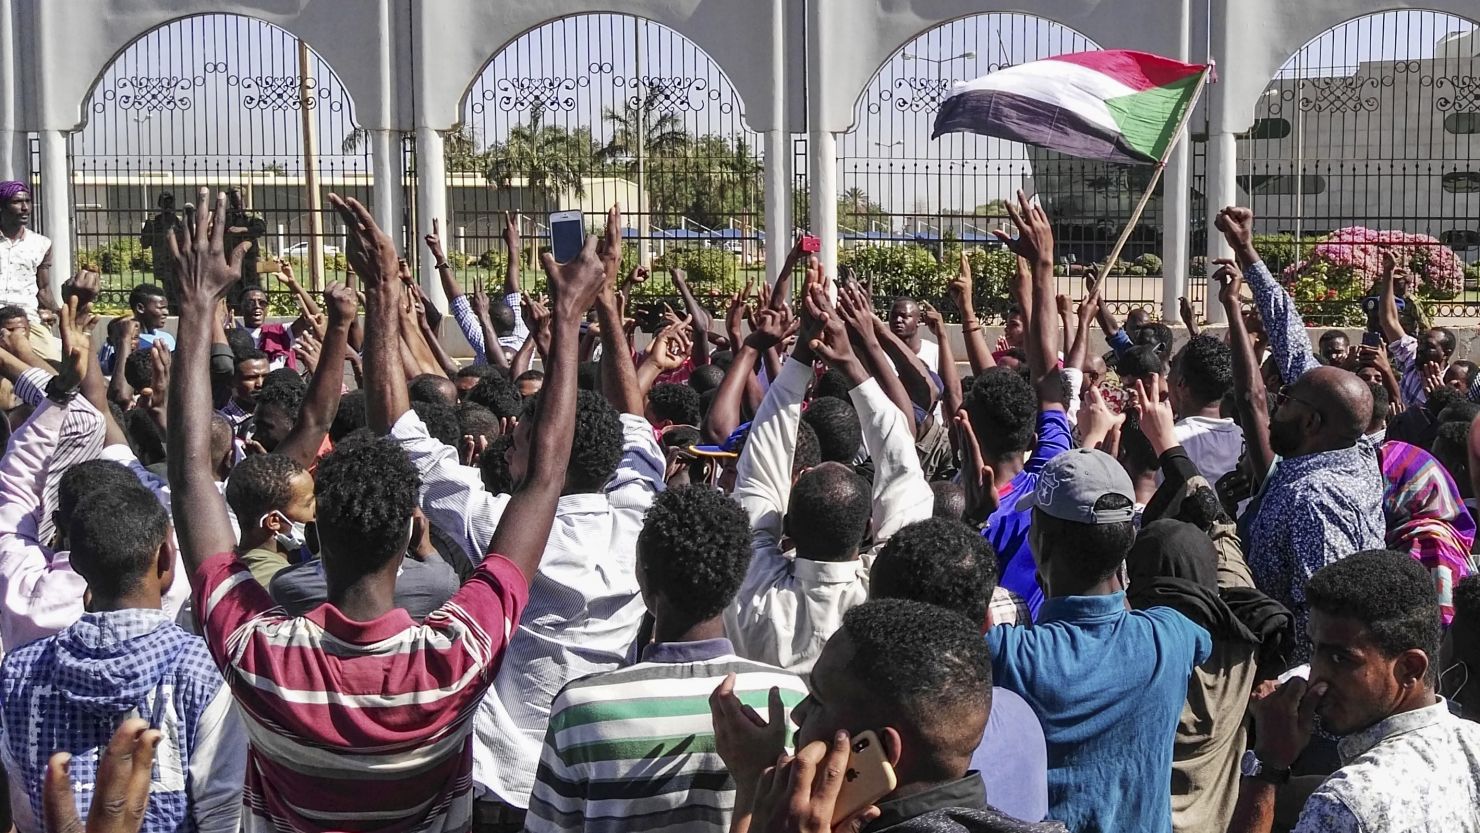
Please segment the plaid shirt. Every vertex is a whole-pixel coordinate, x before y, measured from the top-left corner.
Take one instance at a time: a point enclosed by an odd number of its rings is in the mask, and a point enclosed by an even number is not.
[[[1032,618],[1027,604],[1021,596],[1003,587],[999,586],[994,588],[989,607],[989,614],[992,627],[1003,625],[1032,625]]]
[[[238,826],[247,744],[245,730],[203,640],[185,632],[158,609],[127,609],[90,613],[55,636],[33,642],[9,654],[0,668],[0,755],[10,776],[11,804],[18,830],[41,831],[41,787],[49,756],[58,749],[72,752],[71,775],[79,816],[87,817],[101,751],[109,742],[119,720],[127,716],[141,716],[162,731],[142,830],[147,832],[196,831],[232,833]]]

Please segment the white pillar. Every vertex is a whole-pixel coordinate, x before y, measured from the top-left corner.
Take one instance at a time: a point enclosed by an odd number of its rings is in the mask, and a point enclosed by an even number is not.
[[[765,192],[764,219],[766,231],[765,248],[765,274],[769,277],[776,275],[789,252],[792,243],[791,200],[790,184],[791,172],[788,134],[780,128],[766,132],[765,137],[765,151],[764,186]]]
[[[30,175],[29,143],[27,133],[18,131],[0,130],[0,180],[27,181]]]
[[[1209,286],[1209,298],[1216,298],[1217,287],[1211,276],[1217,267],[1212,263],[1216,258],[1232,257],[1232,252],[1215,226],[1215,219],[1222,208],[1239,202],[1236,179],[1237,165],[1237,144],[1235,134],[1225,131],[1215,131],[1209,137],[1206,175],[1205,179],[1207,191],[1207,279]],[[1221,304],[1208,303],[1208,320],[1214,324],[1226,323]]]
[[[826,121],[827,77],[831,72],[826,58],[830,48],[828,20],[824,7],[830,7],[830,0],[811,0],[807,5],[806,30],[808,42],[806,51],[808,132],[809,188],[812,233],[821,239],[820,259],[827,275],[836,276],[838,253],[836,135],[828,130]]]
[[[1162,320],[1175,321],[1179,319],[1179,298],[1187,295],[1187,265],[1189,253],[1188,237],[1190,233],[1190,171],[1187,132],[1185,129],[1169,156],[1164,173],[1162,208]],[[1190,15],[1189,0],[1179,0],[1177,12],[1178,52],[1174,57],[1185,62],[1190,59]]]
[[[70,207],[70,179],[68,170],[67,133],[59,130],[45,130],[40,133],[41,194],[45,235],[52,240],[51,288],[55,299],[60,300],[61,283],[72,274],[72,217]]]
[[[443,139],[439,131],[429,127],[419,127],[416,132],[416,152],[418,181],[417,196],[417,221],[423,229],[430,230],[434,218],[439,221],[444,234],[452,230],[447,208],[446,170]],[[447,310],[447,302],[432,258],[425,246],[417,246],[420,256],[422,288],[428,298],[441,310]],[[419,229],[413,229],[409,236],[414,241],[419,239]]]
[[[373,180],[372,200],[376,222],[398,245],[403,239],[401,203],[401,152],[395,131],[375,129],[370,131]],[[414,245],[415,235],[411,235],[411,242],[408,246]]]

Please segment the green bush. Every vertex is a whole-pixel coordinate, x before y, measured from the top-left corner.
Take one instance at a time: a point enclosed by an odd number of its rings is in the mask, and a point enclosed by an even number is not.
[[[1149,274],[1148,269],[1144,266],[1137,264],[1133,264],[1126,268],[1124,273],[1126,276],[1139,277],[1143,277]]]
[[[654,271],[676,268],[684,270],[689,283],[697,292],[700,288],[717,290],[732,283],[738,267],[737,258],[722,249],[709,247],[695,248],[678,248],[670,249],[654,260],[652,265]]]
[[[973,274],[973,303],[978,314],[993,317],[1003,317],[1011,304],[1008,287],[1016,269],[1017,259],[1012,252],[1002,247],[972,249],[968,255]]]
[[[501,275],[507,268],[507,254],[502,248],[488,249],[476,259],[476,264],[480,267]]]
[[[465,269],[474,262],[473,258],[464,252],[454,251],[447,254],[447,261],[453,268],[458,270]]]
[[[1141,274],[1150,275],[1161,275],[1164,265],[1161,257],[1153,253],[1147,253],[1139,256],[1133,262],[1133,268],[1138,267],[1143,270]],[[1136,274],[1131,272],[1128,269],[1128,274]]]
[[[925,300],[934,300],[943,296],[950,277],[929,249],[915,244],[897,246],[866,246],[849,249],[840,253],[839,262],[853,269],[860,280],[870,284],[877,304],[899,295],[910,295]]]
[[[1480,263],[1475,263],[1464,268],[1464,280],[1466,289],[1480,288]]]

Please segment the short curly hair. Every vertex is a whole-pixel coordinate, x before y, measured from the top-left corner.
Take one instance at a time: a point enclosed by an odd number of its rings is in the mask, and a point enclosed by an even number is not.
[[[518,391],[503,374],[496,372],[485,376],[467,393],[466,400],[485,407],[501,418],[519,416],[523,407]]]
[[[579,492],[593,492],[601,490],[615,473],[621,459],[623,448],[623,433],[619,415],[604,397],[589,391],[577,391],[575,426],[566,480],[573,490]],[[536,420],[543,393],[524,401],[521,420]]]
[[[1199,335],[1191,338],[1176,355],[1173,362],[1178,377],[1188,387],[1199,402],[1206,403],[1218,402],[1233,388],[1232,351],[1220,340],[1210,335]]]
[[[382,438],[367,442],[348,443],[320,459],[316,472],[317,526],[330,564],[344,565],[353,572],[363,574],[379,569],[392,559],[404,555],[408,541],[411,516],[417,505],[421,481],[405,450],[395,441]]]
[[[249,529],[262,517],[270,511],[283,509],[292,498],[291,479],[306,471],[296,460],[283,454],[270,453],[247,456],[234,467],[226,483],[225,500],[242,526]]]
[[[1311,608],[1325,614],[1355,619],[1366,627],[1374,643],[1384,656],[1391,658],[1411,649],[1423,650],[1436,665],[1441,637],[1440,610],[1432,578],[1424,567],[1408,554],[1385,550],[1368,550],[1353,554],[1317,570],[1308,581],[1307,596]]]
[[[907,599],[946,607],[983,627],[998,578],[996,554],[990,543],[979,533],[960,520],[930,518],[902,527],[881,549],[870,570],[870,597]]]
[[[482,480],[485,490],[491,494],[512,494],[515,485],[509,467],[506,454],[513,441],[513,434],[505,434],[491,437],[478,463]]]
[[[841,629],[854,651],[846,666],[850,677],[868,686],[867,700],[881,719],[902,720],[916,737],[937,738],[957,734],[940,728],[941,721],[967,717],[985,724],[990,709],[992,685],[991,658],[978,622],[947,608],[919,601],[895,598],[870,600],[845,612]],[[979,733],[974,741],[964,737],[973,748],[980,740]]]
[[[698,391],[687,385],[668,383],[653,385],[648,395],[648,404],[653,414],[658,420],[680,425],[698,425],[700,421],[700,395]]]
[[[154,371],[152,353],[151,349],[139,349],[130,353],[124,362],[123,367],[124,376],[129,385],[137,391],[147,388],[152,388],[154,384]]]
[[[793,475],[816,466],[822,462],[820,444],[815,430],[807,422],[803,421],[798,424],[798,438],[793,460]]]
[[[69,548],[72,568],[86,579],[88,588],[98,597],[115,599],[138,588],[155,570],[160,548],[168,535],[170,518],[160,502],[150,491],[136,481],[125,488],[91,494],[77,505],[71,515],[66,538]]]
[[[482,436],[487,439],[491,439],[502,434],[502,426],[499,419],[488,409],[471,402],[461,402],[456,408],[456,415],[460,432],[464,436]]]
[[[1024,452],[1031,447],[1035,431],[1039,404],[1032,386],[1018,373],[1006,368],[994,368],[977,375],[965,404],[972,429],[984,451],[1001,452]]]
[[[454,383],[444,376],[437,374],[424,373],[417,376],[408,383],[408,395],[411,401],[433,402],[450,406],[456,403],[458,391]]]
[[[679,486],[660,493],[646,513],[636,546],[647,592],[661,597],[681,614],[696,622],[716,618],[733,600],[742,583],[751,558],[751,527],[746,513],[726,495],[702,485]]]
[[[85,498],[95,493],[113,491],[132,486],[141,485],[138,479],[127,467],[117,462],[96,458],[81,462],[69,467],[64,471],[58,484],[57,501],[57,529],[63,529],[69,522],[73,509]]]
[[[841,561],[854,557],[867,532],[872,508],[872,496],[869,484],[846,464],[828,461],[804,472],[792,486],[788,503],[786,530],[796,548],[799,557],[819,561]]]
[[[1441,463],[1456,482],[1461,493],[1467,495],[1471,491],[1468,455],[1468,445],[1472,423],[1457,421],[1440,424],[1430,450],[1432,455]]]
[[[1139,344],[1127,350],[1117,358],[1115,369],[1117,375],[1124,380],[1139,378],[1144,379],[1154,374],[1165,376],[1168,370],[1165,356],[1153,346]]]
[[[712,363],[694,368],[688,379],[688,385],[701,395],[708,391],[717,389],[722,383],[726,374],[724,369]]]
[[[342,395],[337,409],[328,431],[329,440],[337,444],[345,437],[357,430],[368,426],[366,395],[363,390],[354,390]]]
[[[1132,338],[1135,345],[1152,347],[1161,356],[1164,362],[1170,355],[1174,344],[1174,333],[1166,323],[1157,321],[1148,321],[1136,330]]]
[[[430,437],[455,449],[459,448],[462,433],[456,412],[453,407],[441,401],[412,400],[411,408],[422,421]]]
[[[266,406],[276,406],[291,419],[296,419],[306,396],[306,387],[300,379],[294,376],[292,381],[287,381],[286,377],[270,375],[256,395],[257,409]]]
[[[819,377],[814,385],[812,393],[814,398],[833,397],[845,401],[850,401],[850,392],[853,386],[847,376],[837,369],[830,368]]]
[[[1473,628],[1480,629],[1480,574],[1472,574],[1459,581],[1453,588],[1453,604],[1457,619],[1461,618]]]
[[[861,423],[856,411],[850,402],[833,397],[814,398],[803,416],[803,421],[812,427],[816,434],[822,461],[850,463],[859,452],[863,445]]]

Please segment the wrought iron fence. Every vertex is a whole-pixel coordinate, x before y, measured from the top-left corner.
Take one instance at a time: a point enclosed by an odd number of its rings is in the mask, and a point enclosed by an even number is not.
[[[553,21],[523,35],[494,56],[470,88],[464,101],[463,120],[447,137],[448,230],[444,230],[450,261],[462,280],[502,280],[506,258],[502,238],[504,213],[516,216],[532,272],[534,251],[548,236],[548,214],[561,210],[582,210],[589,229],[599,227],[610,204],[622,204],[629,265],[645,264],[658,273],[645,289],[650,294],[672,294],[662,270],[674,266],[686,269],[697,292],[719,295],[732,291],[764,267],[762,148],[759,136],[743,123],[739,98],[719,67],[693,43],[671,29],[640,18],[615,14],[585,14]],[[524,285],[537,285],[541,275],[529,274]]]
[[[372,185],[368,143],[354,122],[351,98],[327,63],[290,34],[266,22],[238,15],[214,14],[181,19],[155,29],[130,45],[107,69],[83,106],[87,124],[69,138],[76,261],[104,273],[103,303],[122,307],[132,287],[148,281],[168,287],[174,276],[167,258],[166,233],[177,225],[200,186],[236,189],[228,220],[255,243],[243,268],[245,279],[280,294],[283,285],[272,275],[278,258],[286,258],[306,285],[344,272],[342,227],[322,196],[332,190],[369,203]]]
[[[1428,11],[1400,11],[1357,18],[1326,31],[1307,44],[1283,66],[1260,100],[1252,128],[1239,138],[1239,189],[1256,213],[1267,247],[1288,273],[1312,323],[1355,323],[1362,318],[1350,301],[1367,292],[1378,266],[1372,258],[1320,243],[1337,230],[1362,227],[1374,232],[1347,232],[1337,239],[1377,238],[1405,248],[1414,290],[1430,296],[1428,304],[1437,315],[1473,316],[1480,310],[1475,284],[1480,271],[1480,131],[1480,62],[1474,21]]]

